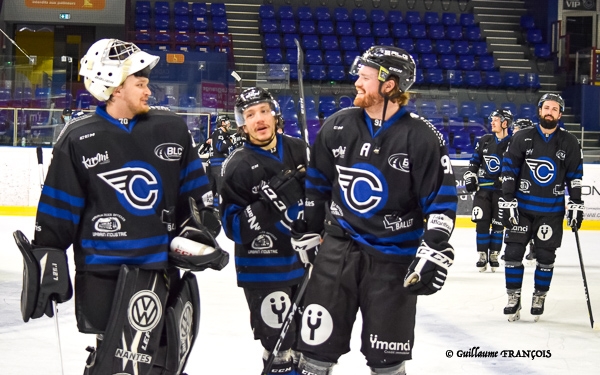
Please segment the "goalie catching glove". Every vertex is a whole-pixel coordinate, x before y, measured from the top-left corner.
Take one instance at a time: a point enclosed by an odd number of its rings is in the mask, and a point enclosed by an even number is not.
[[[579,200],[569,200],[567,206],[567,223],[572,229],[574,232],[576,229],[580,229],[584,214],[584,206],[583,201]]]
[[[291,206],[297,203],[304,198],[304,189],[305,169],[303,165],[299,165],[297,169],[293,170],[285,170],[272,177],[269,182],[261,187],[259,191],[260,196],[272,205],[278,212],[283,213]]]
[[[21,297],[21,311],[24,322],[41,317],[45,314],[49,317],[55,316],[52,306],[52,301],[59,303],[67,302],[73,295],[71,280],[69,274],[67,259],[65,251],[55,248],[33,246],[21,231],[17,231],[12,234],[16,243],[24,258],[23,285]]]
[[[419,295],[430,295],[440,290],[446,281],[448,269],[453,263],[454,255],[454,251],[451,245],[447,243],[445,245],[446,249],[438,251],[430,247],[423,241],[417,251],[416,257],[409,266],[404,282],[404,286],[409,288],[411,293]]]

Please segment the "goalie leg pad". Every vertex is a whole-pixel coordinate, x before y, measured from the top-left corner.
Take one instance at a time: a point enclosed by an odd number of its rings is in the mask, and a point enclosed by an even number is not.
[[[168,293],[167,279],[163,271],[130,269],[124,264],[121,268],[109,320],[102,344],[90,355],[85,373],[90,375],[121,374],[135,374],[144,375],[149,374],[152,368],[159,345],[164,323],[164,308],[166,304]]]
[[[166,320],[164,330],[164,334],[166,337],[166,346],[160,346],[159,364],[155,364],[155,368],[151,374],[172,375],[178,375],[182,373],[184,369],[198,333],[200,317],[200,299],[198,286],[196,278],[193,273],[188,271],[184,273],[176,288],[172,289],[171,295],[166,313]]]
[[[23,285],[21,297],[21,311],[24,322],[41,317],[45,314],[50,317],[54,316],[51,300],[59,303],[66,302],[72,297],[73,291],[68,268],[66,253],[62,249],[42,247],[35,248],[21,231],[15,231],[13,236],[17,245],[23,256],[24,261],[23,278]]]

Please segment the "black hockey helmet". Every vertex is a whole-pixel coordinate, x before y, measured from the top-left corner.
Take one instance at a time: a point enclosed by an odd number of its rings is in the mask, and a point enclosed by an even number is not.
[[[240,126],[246,125],[243,114],[246,109],[254,105],[262,103],[268,103],[271,108],[273,116],[276,117],[278,122],[282,121],[279,103],[275,100],[268,90],[258,87],[252,87],[243,91],[238,97],[235,104],[235,108],[234,112],[237,125]]]
[[[379,70],[378,78],[381,82],[385,82],[390,76],[396,76],[399,81],[399,87],[400,91],[404,92],[408,91],[415,81],[416,64],[411,55],[403,49],[392,46],[372,46],[360,56],[356,57],[350,69],[350,74],[357,75],[359,69],[363,66],[368,66]]]
[[[514,117],[510,110],[506,109],[497,109],[492,112],[489,117],[491,121],[493,117],[499,117],[501,120],[501,122],[507,121],[507,128],[513,127],[512,126]]]
[[[531,120],[523,118],[520,118],[515,121],[513,125],[513,128],[518,128],[518,130],[526,129],[527,128],[534,127],[535,125]]]
[[[62,115],[65,116],[71,116],[72,114],[72,110],[69,108],[65,108],[64,110],[63,108]]]
[[[218,115],[217,118],[217,123],[228,122],[230,121],[230,119],[227,115],[223,114],[225,115]]]
[[[560,113],[564,112],[565,103],[563,98],[558,94],[552,93],[545,93],[540,99],[538,103],[538,108],[541,108],[544,102],[547,101],[554,101],[558,103],[560,107]]]

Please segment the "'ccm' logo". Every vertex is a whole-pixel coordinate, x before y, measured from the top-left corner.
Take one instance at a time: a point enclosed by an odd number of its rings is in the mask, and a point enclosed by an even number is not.
[[[98,174],[98,176],[118,193],[117,196],[121,204],[130,212],[140,216],[148,215],[153,213],[154,206],[162,195],[162,191],[160,177],[154,168],[147,163],[137,162],[132,162],[119,169]]]
[[[344,203],[351,209],[363,217],[369,217],[385,205],[387,199],[388,191],[387,185],[378,170],[374,169],[371,165],[360,163],[351,168],[339,166],[336,166],[338,173],[338,182],[343,194]]]

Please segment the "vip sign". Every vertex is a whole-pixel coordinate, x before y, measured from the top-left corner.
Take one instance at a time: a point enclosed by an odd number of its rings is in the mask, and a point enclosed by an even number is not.
[[[566,10],[577,10],[592,11],[596,11],[596,0],[563,0],[563,9]]]

